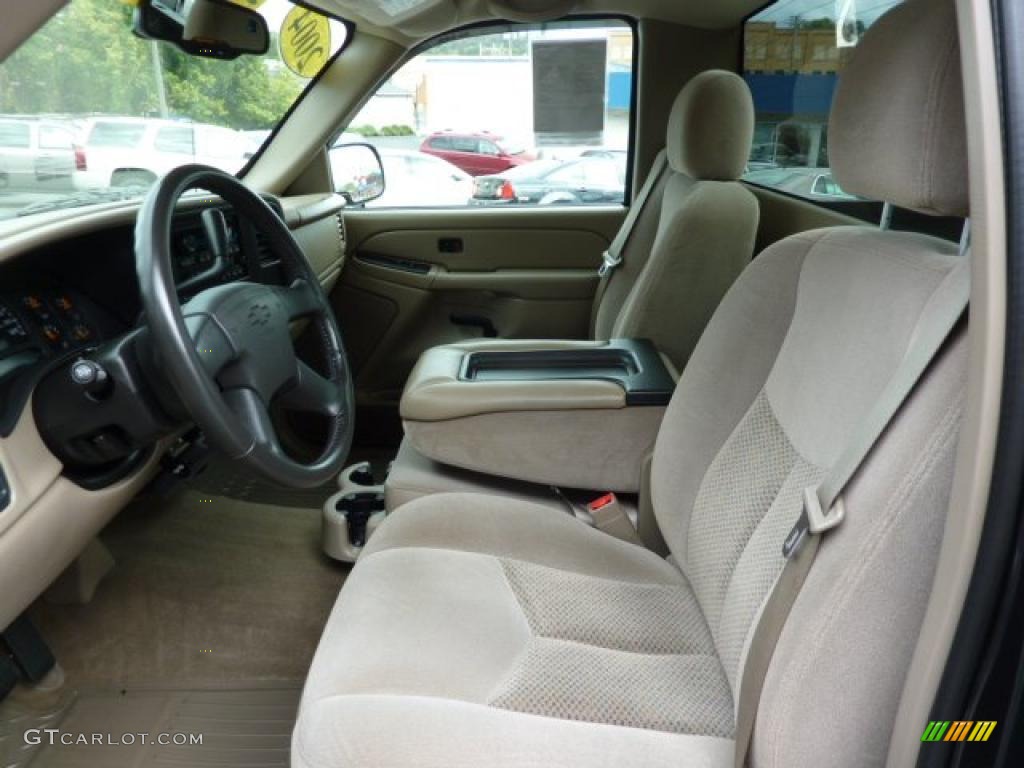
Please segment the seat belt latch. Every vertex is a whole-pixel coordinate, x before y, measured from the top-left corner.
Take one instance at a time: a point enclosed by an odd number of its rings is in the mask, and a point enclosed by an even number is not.
[[[783,546],[783,555],[788,559],[797,553],[808,535],[819,535],[840,525],[845,518],[845,507],[841,497],[836,500],[827,512],[823,510],[817,487],[806,487],[803,493],[803,504],[801,516],[785,540]]]
[[[597,529],[614,537],[636,544],[641,544],[635,525],[618,499],[615,493],[609,492],[589,502],[586,506],[586,512],[592,520],[591,525]]]
[[[598,276],[603,279],[612,273],[622,262],[622,257],[611,253],[607,250],[602,253],[603,262],[598,271]]]

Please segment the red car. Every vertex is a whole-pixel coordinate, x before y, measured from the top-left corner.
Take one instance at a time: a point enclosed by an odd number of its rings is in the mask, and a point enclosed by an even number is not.
[[[525,164],[536,159],[535,155],[529,153],[521,146],[506,141],[502,137],[488,132],[474,133],[458,133],[450,131],[441,131],[429,135],[423,142],[420,148],[422,152],[442,158],[474,176],[499,173],[513,167]]]

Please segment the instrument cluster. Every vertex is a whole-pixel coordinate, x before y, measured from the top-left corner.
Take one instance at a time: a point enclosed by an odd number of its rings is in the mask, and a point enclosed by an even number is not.
[[[90,345],[97,340],[97,329],[82,302],[71,292],[45,288],[0,297],[0,358],[24,351],[40,351],[46,354],[54,354]]]

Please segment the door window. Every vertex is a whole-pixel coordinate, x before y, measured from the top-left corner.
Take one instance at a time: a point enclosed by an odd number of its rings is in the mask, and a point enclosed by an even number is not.
[[[48,125],[42,125],[39,131],[39,145],[41,150],[69,150],[73,149],[73,136],[71,132],[61,127]]]
[[[849,56],[866,29],[900,0],[855,0],[843,3],[822,2],[818,0],[778,0],[750,18],[744,26],[744,76],[751,90],[755,106],[756,128],[745,180],[819,202],[856,201],[856,197],[843,191],[829,171],[827,131],[829,113],[836,84]]]
[[[193,128],[189,126],[172,126],[161,128],[157,133],[154,146],[157,151],[174,154],[191,155],[195,153]]]
[[[27,123],[15,122],[0,122],[0,147],[12,149],[26,149],[31,147],[31,137],[30,128]]]
[[[584,204],[588,202],[545,193],[545,182],[556,187],[598,185],[607,190],[599,202],[621,202],[626,198],[625,172],[630,144],[634,41],[633,28],[623,21],[590,19],[547,24],[542,27],[502,27],[501,33],[481,30],[428,47],[406,63],[375,93],[346,129],[376,147],[384,159],[386,188],[395,191],[367,204],[374,207],[494,205],[509,205],[509,199],[500,197],[506,179],[530,184],[532,194],[515,197],[514,204]],[[388,163],[387,152],[433,158],[432,173],[414,162]],[[617,168],[618,160],[589,166],[580,162],[596,153],[621,159],[621,173]]]
[[[91,147],[134,148],[141,144],[146,131],[146,124],[135,122],[127,123],[99,121],[95,123],[88,137],[87,144]]]

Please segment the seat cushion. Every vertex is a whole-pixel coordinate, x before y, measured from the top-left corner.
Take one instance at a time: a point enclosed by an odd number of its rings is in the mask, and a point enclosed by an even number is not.
[[[603,494],[608,489],[561,489],[559,494],[550,486],[504,478],[446,465],[428,458],[416,450],[408,440],[403,440],[389,472],[385,485],[386,506],[390,512],[419,497],[439,493],[479,493],[527,502],[545,507],[556,514],[565,514],[567,510],[567,499],[574,503],[584,504]],[[638,500],[636,495],[619,493],[617,498],[625,514],[635,520],[638,513]]]
[[[675,567],[648,551],[603,535],[570,517],[530,503],[475,494],[436,494],[402,506],[378,530],[352,573],[329,620],[310,671],[293,740],[293,766],[422,765],[621,765],[728,766],[732,761],[734,714],[731,692],[705,622],[688,583]]]

